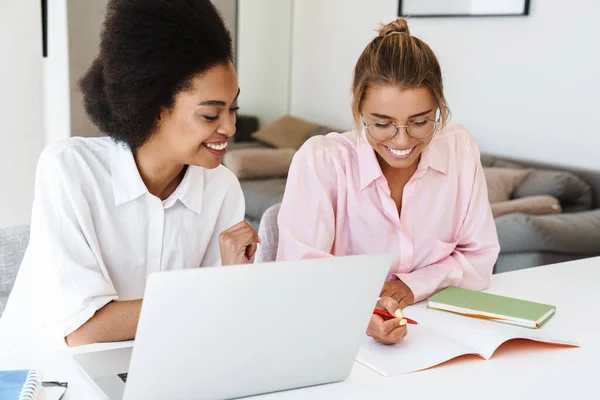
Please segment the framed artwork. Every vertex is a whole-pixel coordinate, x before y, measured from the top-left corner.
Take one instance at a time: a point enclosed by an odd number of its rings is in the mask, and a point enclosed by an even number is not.
[[[48,57],[48,34],[47,36],[48,30],[48,7],[47,0],[41,0],[42,35],[42,41],[43,57]]]
[[[404,17],[464,17],[507,16],[524,16],[529,15],[530,0],[399,0],[398,15]]]

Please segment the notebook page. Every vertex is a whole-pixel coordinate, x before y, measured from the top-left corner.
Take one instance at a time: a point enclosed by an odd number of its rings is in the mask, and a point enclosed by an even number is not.
[[[395,345],[388,346],[377,343],[371,337],[366,337],[358,353],[357,361],[385,377],[413,372],[429,368],[465,354],[470,354],[474,352],[463,344],[422,325],[408,325],[408,333],[403,341]]]
[[[471,351],[481,355],[484,359],[489,359],[493,353],[506,339],[508,332],[503,332],[510,326],[479,319],[471,318],[437,310],[432,310],[422,306],[418,307],[412,307],[406,310],[406,315],[417,320],[421,324],[469,347]]]
[[[540,329],[530,329],[488,320],[468,317],[438,310],[428,309],[424,304],[407,308],[405,315],[415,319],[425,326],[466,345],[486,359],[490,358],[500,345],[512,339],[527,339],[549,343],[577,345],[559,332],[551,328],[554,324],[550,321]]]

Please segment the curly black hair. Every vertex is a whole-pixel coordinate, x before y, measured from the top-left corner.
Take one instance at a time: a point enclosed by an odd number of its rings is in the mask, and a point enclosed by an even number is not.
[[[219,13],[210,0],[110,0],[102,30],[99,55],[78,84],[83,93],[85,109],[94,124],[105,134],[135,150],[142,146],[154,133],[160,112],[173,106],[175,95],[181,91],[189,89],[191,81],[194,77],[217,65],[230,63],[233,59],[231,37]]]

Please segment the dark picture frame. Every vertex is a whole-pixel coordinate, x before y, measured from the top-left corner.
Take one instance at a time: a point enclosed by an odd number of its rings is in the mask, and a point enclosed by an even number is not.
[[[450,13],[444,13],[442,12],[438,13],[434,12],[426,13],[406,13],[406,3],[418,2],[422,3],[428,0],[399,0],[398,11],[398,16],[402,17],[421,18],[429,18],[452,17],[503,17],[528,16],[530,8],[530,0],[523,0],[523,9],[522,13]]]
[[[48,57],[48,3],[47,5],[48,0],[41,0],[41,6],[42,28],[42,40],[43,56],[44,58]]]

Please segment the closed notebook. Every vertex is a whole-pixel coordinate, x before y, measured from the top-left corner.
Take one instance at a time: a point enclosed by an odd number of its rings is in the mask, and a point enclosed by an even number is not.
[[[471,317],[480,318],[531,328],[539,328],[556,312],[555,306],[507,297],[457,288],[449,287],[431,297],[428,304],[429,308],[451,312]]]
[[[0,371],[0,400],[32,400],[36,399],[41,387],[41,376],[36,369],[30,370],[22,370]]]

